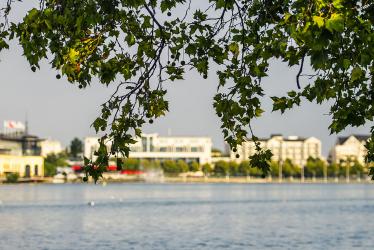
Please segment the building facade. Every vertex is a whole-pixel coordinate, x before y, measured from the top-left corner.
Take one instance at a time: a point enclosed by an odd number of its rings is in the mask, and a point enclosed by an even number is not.
[[[7,173],[18,173],[20,177],[27,177],[44,176],[44,160],[42,156],[40,156],[41,152],[40,144],[41,140],[38,137],[30,135],[16,133],[18,134],[0,134],[0,177],[4,177]]]
[[[330,151],[329,157],[332,163],[338,163],[349,159],[353,160],[357,160],[359,163],[364,164],[365,162],[365,156],[367,152],[365,147],[366,141],[371,137],[368,135],[352,135],[344,137],[338,137],[337,141],[334,147]]]
[[[272,161],[284,161],[287,159],[291,160],[293,163],[299,166],[303,166],[306,164],[308,157],[318,158],[322,158],[321,151],[321,141],[315,137],[303,138],[296,136],[290,136],[286,138],[281,135],[271,135],[270,138],[263,139],[259,139],[262,148],[271,150],[273,154]],[[252,155],[256,152],[255,144],[252,140],[248,140],[238,147],[237,152],[231,152],[230,155],[232,160],[239,162],[246,160]],[[237,159],[237,153],[240,156]]]
[[[20,177],[24,177],[28,178],[33,177],[40,177],[44,176],[44,161],[43,157],[39,156],[22,156],[4,155],[0,155],[0,177],[5,177],[9,173],[18,173]]]
[[[45,157],[50,154],[58,154],[62,152],[63,150],[63,148],[60,142],[60,141],[48,139],[40,142],[41,151],[41,155],[44,157]]]
[[[210,137],[173,137],[175,136],[162,137],[157,134],[143,134],[140,138],[136,138],[137,142],[130,147],[131,150],[129,156],[130,158],[141,159],[146,159],[151,161],[156,160],[162,161],[165,160],[184,160],[187,162],[195,161],[201,163],[199,164],[211,163],[211,154],[212,142]],[[98,137],[87,137],[85,140],[84,156],[90,159],[94,159],[94,153],[98,148]],[[110,148],[110,143],[107,144],[108,148]]]

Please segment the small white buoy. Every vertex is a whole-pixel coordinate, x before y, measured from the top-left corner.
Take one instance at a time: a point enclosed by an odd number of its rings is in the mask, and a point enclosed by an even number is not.
[[[87,204],[90,206],[94,206],[95,205],[94,201],[91,201]]]

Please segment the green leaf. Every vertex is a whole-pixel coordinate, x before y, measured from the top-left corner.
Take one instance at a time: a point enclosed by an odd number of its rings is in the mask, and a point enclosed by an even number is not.
[[[132,34],[128,34],[126,37],[126,41],[129,46],[133,46],[134,45],[136,41],[135,40],[135,36]]]
[[[351,61],[348,59],[344,59],[343,62],[343,66],[346,70],[350,68],[349,67],[351,66]]]
[[[344,19],[342,15],[334,13],[334,14],[331,15],[330,20],[329,18],[326,22],[326,28],[331,32],[335,31],[339,32],[343,32],[344,30]]]
[[[75,62],[77,59],[79,55],[79,52],[77,51],[73,48],[72,47],[69,51],[69,58],[71,62]]]
[[[261,113],[265,113],[263,112],[265,111],[260,108],[256,108],[255,112],[255,116],[258,117],[259,117],[263,114]]]
[[[287,93],[288,96],[292,98],[295,97],[296,97],[297,93],[295,91],[291,91]]]
[[[229,51],[233,53],[234,57],[237,57],[239,54],[239,47],[238,43],[231,43],[229,46]]]
[[[160,5],[161,11],[164,12],[171,9],[172,8],[176,6],[176,1],[174,0],[163,0]]]
[[[343,0],[333,0],[333,2],[334,8],[339,9],[343,8],[344,7],[343,4]]]
[[[90,160],[88,158],[84,157],[84,165],[87,166],[90,162]]]
[[[324,18],[320,16],[313,16],[313,20],[315,24],[317,24],[319,28],[324,27]]]
[[[351,75],[351,81],[353,82],[360,78],[361,78],[361,77],[363,73],[362,69],[358,67],[356,67],[352,70]]]

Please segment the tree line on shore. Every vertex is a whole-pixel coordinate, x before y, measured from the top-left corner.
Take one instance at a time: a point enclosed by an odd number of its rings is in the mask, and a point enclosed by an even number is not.
[[[162,170],[166,175],[173,176],[188,172],[193,172],[202,171],[207,176],[215,176],[219,177],[226,176],[242,176],[265,177],[260,169],[253,167],[251,167],[249,161],[244,161],[240,163],[233,161],[228,162],[224,161],[219,161],[212,165],[207,163],[205,164],[200,164],[196,161],[188,162],[188,163],[182,160],[166,160],[162,162],[158,161],[153,161],[134,159],[124,159],[125,169],[132,170],[141,170],[145,171],[156,170]],[[279,177],[280,172],[282,172],[282,176],[287,178],[288,177],[301,178],[302,174],[307,178],[340,177],[346,176],[348,174],[350,176],[360,176],[367,175],[367,167],[354,160],[348,160],[339,164],[328,164],[323,160],[316,158],[309,158],[306,163],[303,169],[288,159],[282,163],[278,162],[271,162],[271,170],[269,175],[273,177]]]

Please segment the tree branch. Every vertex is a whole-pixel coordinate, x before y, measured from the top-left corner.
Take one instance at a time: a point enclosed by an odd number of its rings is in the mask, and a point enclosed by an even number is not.
[[[298,89],[301,89],[300,83],[299,79],[301,74],[302,74],[304,63],[305,55],[302,56],[302,57],[299,71],[296,77],[297,85]]]

